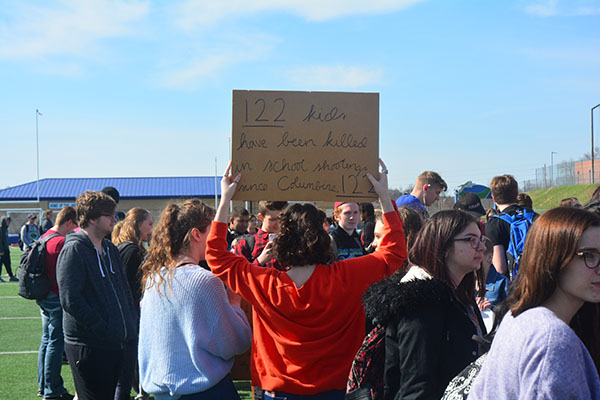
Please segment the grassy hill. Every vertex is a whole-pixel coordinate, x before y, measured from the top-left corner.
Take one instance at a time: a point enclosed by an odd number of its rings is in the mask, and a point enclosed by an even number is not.
[[[552,208],[557,207],[562,199],[570,197],[575,197],[583,204],[587,203],[598,184],[584,184],[580,185],[576,185],[564,186],[533,190],[533,191],[527,193],[533,198],[533,206],[536,211],[543,211]]]

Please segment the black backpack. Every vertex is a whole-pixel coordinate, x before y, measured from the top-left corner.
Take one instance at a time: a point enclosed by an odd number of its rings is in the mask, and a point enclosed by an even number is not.
[[[18,275],[19,281],[19,289],[18,294],[25,299],[40,300],[46,298],[51,289],[52,281],[48,277],[46,273],[45,262],[46,245],[49,240],[60,235],[55,233],[33,242],[27,246],[21,256]]]
[[[368,333],[354,358],[348,379],[345,398],[347,400],[374,400],[383,399],[384,393],[384,381],[383,377],[384,373],[385,357],[385,326],[377,325],[372,331]]]

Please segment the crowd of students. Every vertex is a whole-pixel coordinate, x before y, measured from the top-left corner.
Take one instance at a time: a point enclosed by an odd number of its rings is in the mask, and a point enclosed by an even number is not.
[[[104,193],[88,191],[77,197],[76,208],[65,207],[47,233],[47,270],[56,283],[47,299],[38,301],[43,317],[43,334],[38,363],[39,394],[47,399],[72,399],[61,379],[59,357],[65,349],[79,399],[129,399],[132,386],[142,399],[150,395],[159,400],[239,399],[230,373],[235,357],[251,348],[250,364],[253,398],[269,400],[369,398],[394,399],[526,399],[571,398],[600,399],[600,217],[594,199],[585,208],[572,199],[538,216],[518,193],[518,184],[510,174],[495,177],[490,185],[498,216],[488,215],[476,194],[461,195],[454,208],[428,215],[427,209],[448,186],[439,175],[428,170],[417,178],[414,190],[393,202],[387,187],[388,168],[381,162],[381,172],[367,176],[379,198],[380,213],[351,201],[334,204],[335,227],[330,229],[325,213],[312,205],[272,201],[260,202],[257,233],[248,233],[249,213],[241,207],[228,211],[240,177],[226,170],[221,182],[221,201],[216,211],[197,199],[166,206],[155,226],[149,211],[133,207],[116,226],[116,202]],[[380,332],[385,337],[379,374],[369,386],[347,392],[346,385],[354,359],[369,332]],[[532,213],[524,248],[515,260],[506,256],[512,239],[511,224],[504,217]],[[244,301],[252,307],[251,322],[240,306]],[[356,229],[362,218],[362,232]]]

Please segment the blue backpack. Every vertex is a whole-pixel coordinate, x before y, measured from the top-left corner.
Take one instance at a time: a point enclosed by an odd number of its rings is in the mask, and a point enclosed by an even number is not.
[[[511,280],[517,279],[516,278],[518,271],[520,260],[523,250],[527,233],[529,228],[533,222],[533,219],[535,214],[533,210],[522,208],[513,215],[503,213],[495,216],[510,224],[510,239],[508,248],[506,251],[508,268]]]

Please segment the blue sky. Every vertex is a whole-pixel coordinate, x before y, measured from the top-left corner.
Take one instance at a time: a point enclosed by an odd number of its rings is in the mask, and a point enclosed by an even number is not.
[[[468,180],[487,185],[494,174],[513,173],[518,180],[533,179],[536,168],[549,163],[553,151],[555,162],[579,158],[590,149],[590,108],[600,103],[600,0],[542,1],[361,0],[145,1],[0,1],[0,135],[2,142],[0,189],[31,181],[36,178],[35,109],[39,107],[40,177],[167,176],[213,175],[216,156],[220,173],[229,159],[232,89],[359,91],[380,93],[380,155],[390,167],[390,187],[407,187],[422,170],[435,170],[444,177],[452,189]],[[595,131],[600,133],[600,110],[597,110]]]

